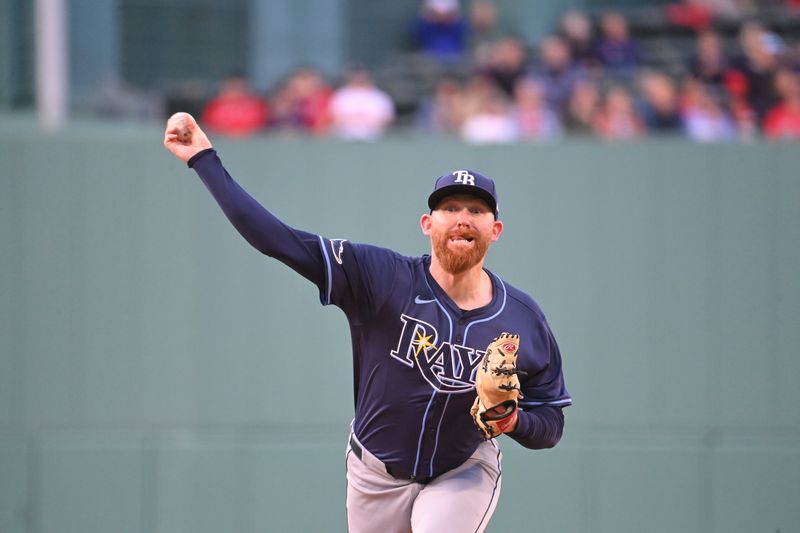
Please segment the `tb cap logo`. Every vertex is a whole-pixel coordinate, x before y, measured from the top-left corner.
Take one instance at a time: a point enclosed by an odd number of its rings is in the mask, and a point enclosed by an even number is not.
[[[454,183],[466,185],[475,185],[475,177],[466,170],[458,170],[451,173],[455,178]]]
[[[459,169],[443,175],[436,179],[433,191],[428,198],[428,207],[433,211],[442,199],[449,195],[458,194],[466,194],[475,196],[485,201],[497,218],[498,214],[497,203],[497,196],[494,181],[490,178],[475,171],[467,169]]]

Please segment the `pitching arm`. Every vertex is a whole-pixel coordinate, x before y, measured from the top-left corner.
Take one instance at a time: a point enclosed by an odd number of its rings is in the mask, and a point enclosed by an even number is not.
[[[163,144],[174,156],[196,171],[227,217],[248,243],[266,255],[278,259],[317,285],[322,286],[325,281],[322,257],[318,236],[289,227],[262,206],[234,181],[223,166],[209,139],[190,114],[179,111],[169,118],[166,125]]]
[[[229,174],[212,148],[208,148],[196,154],[186,164],[195,170],[230,222],[249,244],[264,254],[279,260],[319,286],[324,283],[325,279],[318,235],[292,228],[281,221],[247,193]]]

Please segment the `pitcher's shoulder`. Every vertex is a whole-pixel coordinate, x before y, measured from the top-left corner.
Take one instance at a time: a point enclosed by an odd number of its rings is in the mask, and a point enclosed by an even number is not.
[[[515,306],[520,307],[528,311],[537,317],[539,320],[546,321],[545,314],[539,305],[532,296],[505,281],[501,279],[506,291],[508,299],[508,303]]]

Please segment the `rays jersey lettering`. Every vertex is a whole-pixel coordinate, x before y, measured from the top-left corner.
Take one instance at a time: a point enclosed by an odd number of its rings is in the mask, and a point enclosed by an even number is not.
[[[461,393],[473,390],[476,370],[485,351],[477,350],[470,347],[446,342],[438,343],[438,332],[434,326],[422,320],[403,314],[399,317],[403,324],[397,347],[389,353],[393,358],[410,367],[416,366],[426,381],[436,390],[443,393]]]

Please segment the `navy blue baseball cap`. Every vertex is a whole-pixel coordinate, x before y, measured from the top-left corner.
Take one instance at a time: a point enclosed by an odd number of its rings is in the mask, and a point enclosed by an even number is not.
[[[499,211],[495,184],[493,180],[472,170],[462,169],[450,173],[437,178],[434,188],[428,199],[428,206],[433,211],[443,198],[455,194],[468,194],[479,198],[487,203],[496,218],[498,218]]]

